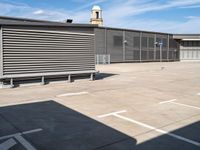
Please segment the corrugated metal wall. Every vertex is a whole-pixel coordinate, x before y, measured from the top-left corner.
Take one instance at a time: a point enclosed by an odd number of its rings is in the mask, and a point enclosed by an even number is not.
[[[123,61],[123,31],[107,30],[107,53],[110,54],[110,61],[113,62],[121,62]],[[116,39],[116,44],[115,42]],[[121,38],[122,40],[120,40]]]
[[[104,55],[110,54],[111,58],[111,62],[116,62],[143,61],[141,62],[148,61],[174,61],[179,60],[179,49],[177,43],[173,38],[172,35],[166,34],[152,33],[148,32],[134,31],[121,29],[103,28],[96,28],[95,31],[95,38],[96,54],[106,54]],[[159,45],[154,43],[163,43],[161,48],[161,50]],[[115,43],[118,42],[118,44]]]
[[[134,58],[134,52],[133,41],[134,37],[133,39],[133,33],[128,31],[125,31],[125,37],[126,43],[124,43],[125,45],[125,61],[133,60]]]
[[[78,33],[62,31],[58,31],[51,30],[47,28],[42,30],[37,28],[25,27],[19,27],[21,28],[13,27],[2,27],[3,49],[3,77],[10,76],[10,75],[14,77],[20,74],[26,75],[26,74],[49,73],[62,72],[85,71],[95,70],[94,43],[94,35],[85,33]]]
[[[95,50],[96,54],[101,55],[102,54],[106,54],[107,53],[106,50],[106,37],[105,33],[106,35],[106,30],[104,29],[96,29],[95,32],[95,41],[96,45],[95,46]]]

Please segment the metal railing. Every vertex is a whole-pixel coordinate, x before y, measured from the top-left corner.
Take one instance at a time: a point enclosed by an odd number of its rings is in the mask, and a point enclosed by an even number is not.
[[[97,54],[96,57],[96,64],[110,64],[110,55],[103,55]]]

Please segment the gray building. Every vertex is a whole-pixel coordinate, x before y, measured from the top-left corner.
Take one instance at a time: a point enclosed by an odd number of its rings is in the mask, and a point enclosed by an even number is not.
[[[179,44],[180,48],[180,60],[200,60],[200,34],[176,34],[172,37],[175,39],[176,39]]]
[[[100,28],[95,28],[95,50],[97,55],[109,55],[110,57],[110,62],[112,63],[123,62],[142,62],[161,61],[159,62],[168,61],[178,61],[179,59],[179,48],[178,43],[177,41],[173,39],[173,35],[171,34],[155,32],[151,32],[134,30],[123,29],[104,27],[98,27]]]
[[[66,76],[70,81],[71,75],[80,74],[91,74],[91,78],[95,72],[95,64],[94,41],[94,29],[95,25],[81,24],[74,24],[55,22],[45,21],[41,21],[28,19],[24,19],[5,17],[0,17],[0,76],[1,86],[3,86],[6,81],[9,80],[10,86],[14,86],[13,80],[35,77],[41,78],[43,84],[45,77],[50,76],[57,76],[61,75]]]
[[[200,60],[200,35],[190,35],[186,34],[182,35],[175,35],[167,33],[153,32],[124,29],[105,27],[89,24],[79,24],[38,20],[18,18],[8,17],[0,17],[0,86],[4,85],[4,83],[9,82],[10,86],[13,86],[13,81],[21,79],[36,77],[40,79],[43,85],[46,77],[56,76],[66,76],[70,80],[72,75],[90,74],[92,79],[95,72],[95,62],[100,63],[109,62],[113,63],[130,62],[163,62],[185,60]]]

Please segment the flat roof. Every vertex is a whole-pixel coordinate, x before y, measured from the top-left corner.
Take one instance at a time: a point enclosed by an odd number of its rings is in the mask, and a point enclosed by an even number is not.
[[[25,18],[12,17],[4,16],[0,16],[0,25],[18,25],[35,26],[51,26],[68,27],[93,27],[91,28],[97,27],[97,25],[91,24],[87,24],[71,23],[60,22],[54,21],[40,20]]]
[[[174,39],[185,40],[200,40],[200,34],[174,34],[173,37]]]
[[[167,35],[165,34],[170,35],[174,35],[171,33],[158,32],[154,31],[146,31],[142,30],[130,29],[123,28],[109,27],[101,26],[97,28],[107,29],[109,29],[113,30],[111,29],[116,30],[122,30],[136,32],[141,32],[148,33],[153,34],[151,33],[156,34],[160,34],[165,35],[163,34]]]

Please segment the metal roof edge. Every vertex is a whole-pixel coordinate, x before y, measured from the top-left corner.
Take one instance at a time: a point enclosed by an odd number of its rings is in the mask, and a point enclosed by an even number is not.
[[[138,32],[151,33],[157,34],[161,34],[174,35],[171,33],[157,32],[155,31],[148,31],[133,29],[119,28],[113,27],[109,27],[103,26],[105,27],[101,26],[96,28],[108,29],[119,30],[131,31],[135,32],[133,31]]]
[[[0,20],[1,19],[5,21],[0,21],[0,25],[15,25],[32,26],[55,26],[72,27],[93,27],[91,28],[97,27],[97,25],[91,24],[73,23],[69,23],[54,21],[40,20],[24,18],[12,17],[4,16],[0,16]]]

